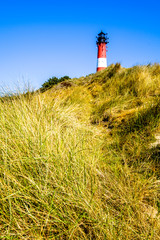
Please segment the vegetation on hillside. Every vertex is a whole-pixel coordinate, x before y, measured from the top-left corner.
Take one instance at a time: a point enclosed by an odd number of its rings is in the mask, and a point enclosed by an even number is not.
[[[43,83],[41,88],[40,89],[41,92],[45,92],[46,91],[55,85],[57,85],[57,84],[62,82],[66,80],[69,80],[70,79],[69,76],[65,76],[60,78],[54,77],[50,78],[45,82]]]
[[[106,70],[77,79],[68,79],[44,92],[21,95],[0,100],[0,239],[74,239],[141,240],[151,239],[156,240],[160,239],[160,187],[159,144],[158,140],[160,125],[160,65],[137,66],[128,69],[122,68],[119,64],[109,66]]]

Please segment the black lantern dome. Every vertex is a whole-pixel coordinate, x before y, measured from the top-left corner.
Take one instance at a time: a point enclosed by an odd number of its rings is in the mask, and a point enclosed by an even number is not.
[[[109,34],[105,33],[103,33],[102,31],[98,34],[97,39],[97,43],[96,41],[97,44],[104,43],[108,44],[109,43],[108,40],[109,38],[106,36]]]

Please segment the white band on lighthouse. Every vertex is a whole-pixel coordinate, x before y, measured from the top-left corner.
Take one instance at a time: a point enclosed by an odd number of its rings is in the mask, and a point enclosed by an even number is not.
[[[107,66],[107,62],[106,58],[98,58],[98,66],[96,67],[102,67],[106,68]]]

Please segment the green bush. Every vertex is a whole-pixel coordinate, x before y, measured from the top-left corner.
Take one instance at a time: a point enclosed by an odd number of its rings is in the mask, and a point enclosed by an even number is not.
[[[64,81],[70,79],[69,76],[64,76],[60,78],[54,77],[50,78],[45,82],[44,83],[40,89],[41,92],[44,92],[52,87],[52,86]]]

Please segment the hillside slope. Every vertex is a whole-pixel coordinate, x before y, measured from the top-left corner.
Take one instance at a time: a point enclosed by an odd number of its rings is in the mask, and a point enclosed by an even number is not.
[[[160,65],[137,66],[128,69],[122,68],[119,64],[109,66],[106,70],[77,79],[70,79],[60,83],[44,93],[26,94],[13,97],[1,98],[0,105],[0,210],[0,239],[105,239],[109,240],[126,239],[160,239],[160,175],[159,158],[160,114]]]

